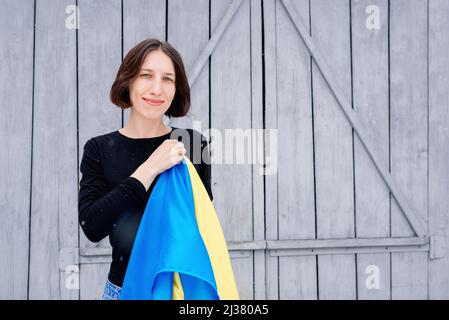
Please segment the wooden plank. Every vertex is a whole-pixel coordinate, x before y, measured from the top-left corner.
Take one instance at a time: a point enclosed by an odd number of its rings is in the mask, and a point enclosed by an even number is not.
[[[263,90],[262,37],[262,2],[258,0],[251,0],[250,4],[251,39],[251,106],[252,114],[251,127],[258,130],[263,128]],[[260,171],[262,167],[259,164],[259,154],[264,155],[263,143],[253,140],[252,168],[253,182],[253,196],[254,226],[254,239],[262,242],[265,238],[264,205],[264,178]],[[265,272],[265,252],[261,251],[254,251],[254,299],[261,300],[266,299]]]
[[[449,49],[449,38],[446,33],[449,28],[449,2],[444,0],[430,0],[429,5],[429,139],[429,179],[429,231],[431,236],[441,236],[445,244],[444,257],[429,261],[429,299],[449,299],[449,253],[447,249],[449,245],[449,223],[448,219],[449,211],[449,199],[446,194],[449,189],[449,148],[449,115],[448,111],[449,101],[449,57],[447,53]]]
[[[157,38],[162,41],[165,40],[166,8],[166,4],[164,1],[156,0],[127,0],[123,2],[123,52],[125,56],[128,51],[144,39],[153,38]]]
[[[231,4],[228,7],[225,13],[216,27],[206,46],[202,51],[199,57],[195,60],[195,64],[189,69],[189,75],[188,75],[190,83],[193,86],[202,69],[207,61],[214,50],[222,35],[228,27],[233,17],[239,8],[242,0],[233,0]]]
[[[361,0],[351,2],[352,49],[353,83],[353,94],[354,108],[363,123],[370,123],[366,127],[371,140],[375,140],[381,152],[378,156],[383,167],[387,168],[389,163],[388,90],[388,0]],[[390,219],[389,191],[366,151],[359,137],[355,133],[354,138],[354,164],[356,224],[356,237],[389,237]],[[360,254],[356,255],[357,263],[357,299],[390,299],[390,254],[384,254]],[[379,287],[366,285],[366,279],[372,275],[365,272],[374,265],[379,271]]]
[[[84,143],[91,137],[117,130],[121,123],[121,110],[110,102],[109,97],[110,88],[114,79],[121,61],[121,0],[107,0],[95,1],[81,0],[78,2],[80,13],[80,28],[78,36],[78,68],[79,90],[79,152],[82,156]],[[103,266],[94,265],[80,269],[80,299],[90,298],[103,287],[106,280],[103,270]],[[108,236],[98,243],[94,244],[89,241],[80,228],[80,248],[89,247],[110,247]]]
[[[265,128],[270,129],[278,129],[277,118],[278,114],[277,109],[277,80],[276,19],[276,12],[277,0],[266,0],[262,2],[263,10],[264,42],[265,89]],[[277,193],[278,183],[277,184],[278,173],[265,176],[265,201],[266,223],[266,240],[278,240],[278,202]],[[279,273],[278,266],[279,257],[271,257],[267,253],[266,258],[266,298],[269,300],[279,299],[278,280]],[[266,150],[270,146],[265,143]]]
[[[335,247],[311,249],[279,249],[269,250],[269,254],[272,256],[280,256],[284,257],[289,256],[302,256],[325,255],[357,254],[361,254],[365,256],[369,255],[373,256],[384,253],[399,252],[430,252],[430,244],[426,244],[424,245],[419,245],[384,247],[363,247],[359,248],[355,247]],[[373,266],[379,268],[379,272],[381,269],[378,265],[385,267],[389,261],[379,261],[383,264],[373,264],[374,259],[368,259],[365,261],[368,261],[363,268],[358,269],[359,274],[364,273],[368,266]],[[387,280],[383,280],[389,286],[389,275],[385,275],[382,271],[381,278],[387,277]],[[365,275],[361,280],[365,284],[367,280]]]
[[[317,238],[349,238],[354,237],[354,210],[352,146],[352,129],[328,85],[314,62],[312,69],[315,155]],[[345,90],[345,96],[351,97],[350,35],[349,6],[348,1],[334,1],[331,11],[327,0],[318,0],[311,2],[311,32],[314,42],[321,52],[332,53],[327,55],[326,60],[332,69],[337,81]],[[319,299],[356,299],[356,285],[355,256],[351,254],[337,256],[318,256]]]
[[[377,169],[388,186],[408,221],[418,236],[423,237],[427,237],[425,222],[415,211],[408,201],[406,196],[404,195],[395,179],[388,173],[386,168],[382,167],[377,155],[379,154],[378,148],[375,142],[371,140],[365,132],[366,128],[357,115],[351,108],[351,102],[346,93],[342,89],[335,77],[333,72],[329,68],[321,53],[316,48],[314,43],[308,35],[303,24],[293,11],[288,14],[290,14],[298,32],[306,44],[315,62],[317,67],[320,71],[347,118],[356,132],[365,147]],[[285,0],[281,0],[286,7],[291,7],[290,1]]]
[[[104,263],[86,264],[82,264],[80,267],[80,272],[81,276],[80,281],[80,295],[83,300],[101,300],[104,290],[109,270],[110,260]]]
[[[407,191],[413,207],[417,208],[421,220],[426,221],[427,203],[427,119],[428,115],[427,82],[427,1],[419,0],[408,1],[400,0],[390,2],[390,119],[391,169],[392,175],[403,189]],[[428,253],[393,253],[392,258],[392,299],[426,299],[428,295]],[[412,231],[393,197],[391,211],[392,237],[414,235]]]
[[[220,130],[224,137],[224,129],[240,129],[245,130],[251,128],[251,69],[250,14],[250,2],[244,0],[223,34],[211,57],[211,100],[213,104],[211,108],[211,127]],[[246,241],[254,239],[253,226],[254,213],[252,203],[252,169],[250,164],[214,164],[214,160],[212,160],[212,184],[214,191],[214,203],[227,241]],[[234,272],[241,299],[253,299],[253,257],[246,259],[233,260]],[[221,19],[233,1],[211,1],[211,31],[214,33]],[[232,151],[225,147],[223,154]],[[225,142],[230,143],[232,139],[223,138]],[[238,220],[238,227],[234,226]],[[212,150],[212,159],[215,153]]]
[[[279,271],[280,275],[279,280],[280,299],[285,300],[291,300],[306,299],[308,300],[317,298],[317,284],[316,261],[316,256],[288,256],[279,255]],[[292,274],[289,276],[286,274]]]
[[[33,41],[34,9],[33,2],[22,0],[3,2],[0,24],[0,83],[5,84],[0,87],[0,98],[2,102],[2,115],[0,119],[0,146],[2,150],[0,154],[0,172],[3,180],[0,186],[0,204],[3,222],[0,227],[0,240],[3,244],[0,250],[0,267],[2,271],[0,275],[0,299],[27,299],[28,271],[29,258],[28,254],[29,246],[30,185],[31,171],[33,89]]]
[[[80,256],[80,263],[81,265],[86,264],[102,264],[106,263],[110,264],[112,261],[112,256],[110,255],[103,255],[101,256]],[[107,268],[106,273],[104,277],[102,277],[102,280],[106,281],[106,278],[108,274],[109,270],[109,268]],[[83,268],[83,266],[80,267]]]
[[[321,248],[336,248],[351,247],[353,248],[370,247],[405,246],[416,245],[425,245],[429,243],[421,238],[415,237],[389,238],[379,237],[381,238],[355,238],[349,239],[345,238],[339,239],[338,238],[332,239],[316,239],[294,240],[289,240],[267,241],[266,249],[289,249],[302,248],[306,249]]]
[[[166,12],[166,2],[158,0],[127,0],[123,2],[123,58],[125,57],[129,50],[143,40],[149,38],[157,38],[162,41],[165,40]],[[123,110],[123,124],[128,123],[131,108]],[[151,18],[149,18],[149,13],[151,13]]]
[[[277,80],[278,100],[278,135],[282,142],[279,141],[278,160],[279,240],[296,239],[312,239],[316,238],[315,227],[314,172],[313,153],[313,124],[311,90],[311,57],[301,38],[296,34],[295,27],[281,3],[277,1],[276,18],[276,40],[279,49],[282,43],[282,50],[278,49],[277,58],[277,71],[280,76]],[[280,299],[317,299],[316,261],[315,257],[281,257],[279,263]],[[292,6],[300,15],[300,19],[309,27],[309,0],[302,0],[293,2]]]
[[[209,38],[209,1],[205,0],[197,0],[193,1],[185,0],[176,0],[168,2],[168,33],[167,38],[169,42],[180,52],[187,72],[190,71],[201,51],[207,45]],[[206,64],[198,76],[195,86],[191,88],[191,107],[188,116],[181,118],[172,118],[171,125],[180,128],[192,128],[192,121],[198,121],[199,129],[194,129],[201,131],[209,128],[209,68]]]
[[[77,178],[77,126],[76,67],[76,29],[69,29],[65,26],[68,15],[62,14],[72,2],[44,0],[37,2],[36,14],[35,75],[33,151],[32,202],[31,225],[31,251],[29,295],[30,299],[78,299],[79,291],[66,288],[66,272],[59,272],[59,248],[78,247]]]

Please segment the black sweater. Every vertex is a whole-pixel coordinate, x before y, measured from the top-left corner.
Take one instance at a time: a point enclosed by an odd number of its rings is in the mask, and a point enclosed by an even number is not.
[[[129,138],[117,131],[92,138],[86,142],[80,166],[81,176],[78,203],[79,222],[86,237],[93,242],[98,242],[108,236],[112,249],[112,261],[108,277],[113,284],[121,287],[136,234],[147,202],[159,175],[155,179],[147,191],[142,183],[135,178],[130,176],[157,148],[165,139],[176,139],[183,142],[187,150],[186,156],[192,161],[212,201],[213,198],[210,182],[211,174],[209,149],[206,139],[199,133],[191,129],[178,129],[173,127],[175,137],[169,133],[162,136],[151,138]],[[179,132],[190,137],[189,143],[182,138],[177,138]]]

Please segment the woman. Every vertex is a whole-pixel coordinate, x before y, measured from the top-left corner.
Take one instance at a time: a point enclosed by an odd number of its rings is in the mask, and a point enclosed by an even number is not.
[[[168,43],[153,39],[147,39],[138,44],[128,52],[119,69],[110,93],[111,102],[123,109],[131,108],[129,121],[122,129],[92,138],[86,142],[80,167],[82,175],[79,193],[79,222],[87,238],[93,242],[99,242],[108,235],[112,248],[112,261],[106,283],[103,299],[118,299],[136,234],[148,199],[160,173],[170,168],[181,161],[185,155],[190,158],[201,178],[212,201],[213,198],[210,183],[210,162],[207,142],[202,134],[190,129],[179,129],[166,126],[163,122],[163,116],[174,117],[186,116],[190,106],[190,89],[182,60],[178,52]],[[174,136],[180,136],[188,140],[188,144],[177,141]],[[201,163],[197,163],[191,159],[201,159]]]

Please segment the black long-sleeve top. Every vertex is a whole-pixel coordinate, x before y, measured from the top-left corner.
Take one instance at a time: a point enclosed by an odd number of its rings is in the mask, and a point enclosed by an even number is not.
[[[212,201],[210,156],[208,144],[204,136],[192,129],[179,129],[172,126],[172,132],[162,136],[150,138],[129,138],[117,131],[112,132],[89,139],[84,146],[80,168],[81,176],[78,203],[79,222],[86,237],[93,242],[98,242],[108,236],[112,249],[112,261],[107,279],[121,288],[134,241],[143,213],[152,190],[159,177],[158,174],[147,191],[142,183],[138,179],[129,176],[167,139],[176,139],[182,141],[186,148],[186,155],[193,163]]]

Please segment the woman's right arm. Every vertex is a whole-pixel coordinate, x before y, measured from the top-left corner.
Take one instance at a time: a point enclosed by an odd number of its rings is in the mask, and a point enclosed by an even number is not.
[[[133,177],[129,177],[120,182],[116,187],[109,191],[104,175],[102,167],[99,149],[94,139],[90,139],[85,143],[80,169],[82,176],[80,183],[78,202],[79,223],[88,239],[93,242],[99,242],[109,234],[114,224],[121,213],[128,208],[137,205],[142,205],[146,195],[146,190],[139,180]]]
[[[138,167],[132,175],[119,183],[116,187],[109,191],[104,177],[99,149],[94,139],[90,139],[85,143],[80,169],[82,176],[80,184],[78,203],[79,222],[87,238],[93,242],[99,242],[109,234],[113,226],[120,214],[128,208],[135,206],[143,207],[146,196],[146,192],[157,175],[180,161],[185,153],[185,149],[181,143],[171,140],[165,140],[142,165]],[[179,150],[180,155],[173,156],[173,152],[177,154]]]

